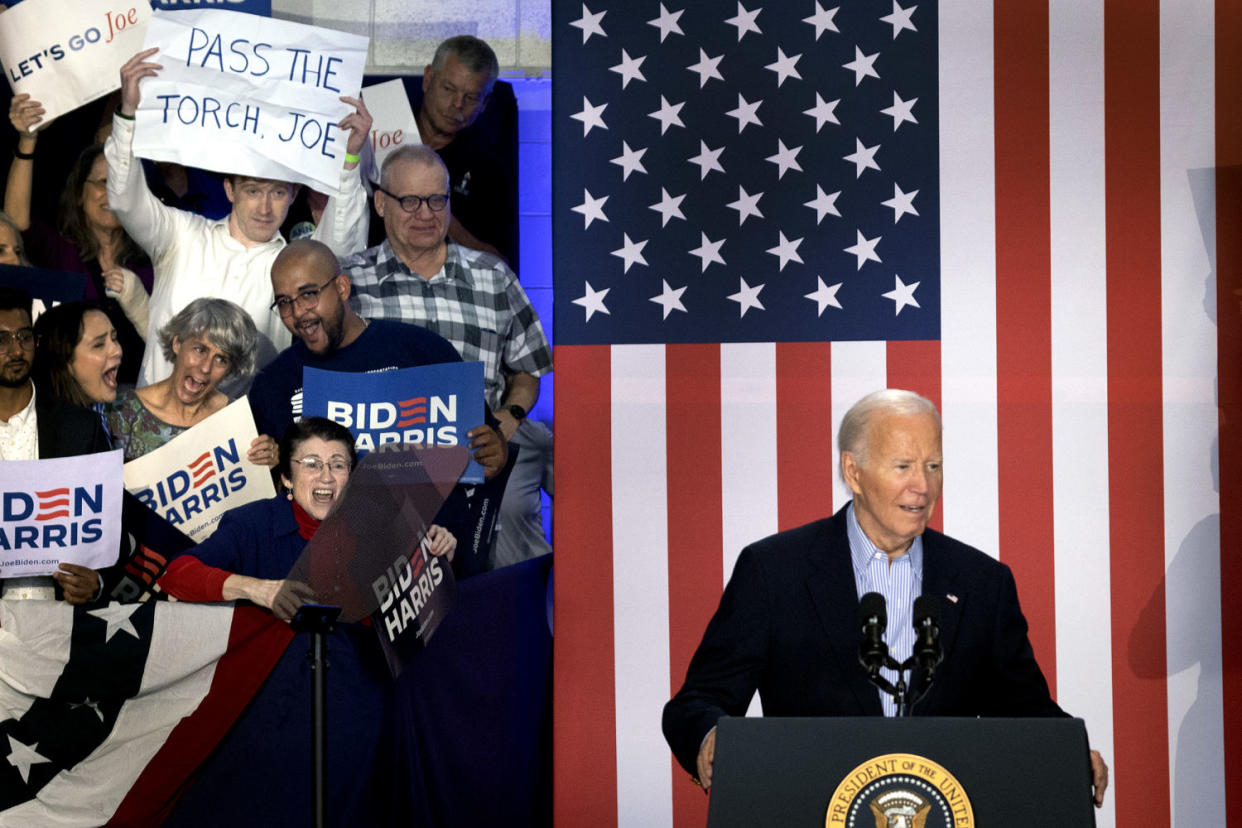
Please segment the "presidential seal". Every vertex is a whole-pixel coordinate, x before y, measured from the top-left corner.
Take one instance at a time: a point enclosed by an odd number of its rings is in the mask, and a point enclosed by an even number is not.
[[[974,828],[973,810],[962,786],[945,768],[927,758],[910,754],[888,754],[875,757],[859,765],[840,782],[830,800],[825,819],[825,828]]]

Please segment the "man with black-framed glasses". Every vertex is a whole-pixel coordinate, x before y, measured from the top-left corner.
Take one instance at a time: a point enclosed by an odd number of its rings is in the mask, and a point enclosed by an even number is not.
[[[501,528],[494,550],[494,564],[501,565],[551,551],[543,534],[539,511],[539,489],[551,460],[551,438],[546,428],[525,418],[538,398],[540,377],[552,370],[552,354],[538,317],[512,270],[495,255],[466,248],[447,238],[452,209],[448,170],[435,152],[424,146],[407,144],[386,157],[374,202],[386,230],[386,241],[344,261],[342,267],[352,283],[351,306],[364,318],[395,320],[425,327],[450,341],[465,361],[483,361],[486,402],[499,422],[503,438],[521,447],[501,508]]]

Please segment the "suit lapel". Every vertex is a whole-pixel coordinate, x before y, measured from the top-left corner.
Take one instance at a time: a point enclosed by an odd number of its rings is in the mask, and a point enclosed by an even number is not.
[[[852,693],[858,705],[858,715],[883,715],[876,688],[869,683],[857,657],[860,636],[859,623],[859,603],[850,556],[843,509],[829,522],[822,536],[823,546],[808,556],[811,562],[811,574],[807,581],[807,587],[836,661],[837,674]]]
[[[942,535],[930,530],[924,533],[924,567],[922,595],[937,598],[940,611],[940,640],[944,661],[950,661],[953,657],[954,647],[965,602],[970,599],[959,584],[959,570],[954,566],[945,553]],[[929,694],[929,700],[937,695],[938,685],[934,684]],[[923,704],[918,709],[927,709]]]

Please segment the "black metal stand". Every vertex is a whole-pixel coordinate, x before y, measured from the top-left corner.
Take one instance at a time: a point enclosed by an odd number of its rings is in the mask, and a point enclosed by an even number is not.
[[[312,764],[312,825],[316,828],[325,828],[325,806],[327,761],[326,738],[326,673],[328,668],[326,635],[333,631],[341,610],[339,606],[304,604],[295,615],[291,622],[292,629],[297,632],[310,632],[312,641],[307,655],[311,665],[311,688],[312,698],[311,721]]]

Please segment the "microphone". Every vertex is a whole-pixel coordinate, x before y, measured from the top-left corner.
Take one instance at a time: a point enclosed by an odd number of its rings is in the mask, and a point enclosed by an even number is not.
[[[943,653],[939,639],[940,631],[939,601],[934,597],[921,594],[914,602],[912,615],[917,638],[914,649],[915,659],[923,676],[924,684],[930,684],[932,673],[943,659]]]
[[[860,619],[862,638],[859,647],[859,662],[872,676],[876,676],[888,657],[888,649],[883,637],[887,624],[886,603],[882,594],[870,592],[863,595],[860,600]]]

